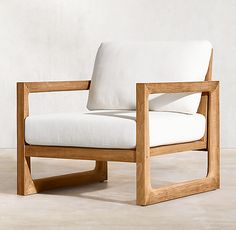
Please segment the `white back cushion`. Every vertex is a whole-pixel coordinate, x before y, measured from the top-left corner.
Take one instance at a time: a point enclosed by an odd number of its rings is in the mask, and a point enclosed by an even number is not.
[[[106,109],[135,109],[136,105],[136,83],[141,82],[175,82],[198,81],[203,81],[207,72],[212,48],[211,44],[207,41],[191,41],[187,42],[123,42],[114,42],[102,43],[99,49],[96,57],[87,106],[89,110]],[[150,110],[161,111],[171,111],[187,113],[196,113],[199,105],[201,94],[181,93],[176,94],[157,94],[149,96]]]

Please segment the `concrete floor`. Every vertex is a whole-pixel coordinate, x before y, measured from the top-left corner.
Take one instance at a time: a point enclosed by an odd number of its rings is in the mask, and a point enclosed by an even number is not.
[[[155,229],[205,229],[209,230],[214,229],[236,229],[236,150],[222,150],[222,167],[221,172],[222,176],[221,189],[215,191],[192,196],[145,207],[135,206],[135,165],[131,163],[109,163],[109,178],[108,182],[70,188],[60,189],[34,195],[23,197],[16,195],[16,151],[0,149],[0,230],[5,229],[43,229],[47,230],[51,229],[55,229],[59,230],[64,229],[110,229],[114,230],[119,229],[143,229],[148,230]],[[155,186],[165,185],[173,182],[196,178],[204,176],[206,168],[205,152],[192,152],[152,158],[152,184]],[[33,159],[32,167],[34,177],[40,177],[85,170],[93,166],[93,162],[81,161]]]

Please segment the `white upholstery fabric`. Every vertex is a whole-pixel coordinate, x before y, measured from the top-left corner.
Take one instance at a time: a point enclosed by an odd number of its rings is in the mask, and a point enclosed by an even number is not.
[[[60,146],[96,147],[97,148],[135,148],[136,144],[136,115],[135,111],[97,111],[93,112],[83,113],[56,114],[34,115],[27,117],[25,124],[25,139],[28,144],[37,145]],[[158,112],[150,111],[150,146],[155,146],[193,141],[199,139],[204,135],[205,125],[205,116],[198,114],[193,115],[169,112]]]
[[[211,44],[207,41],[192,41],[190,42],[152,42],[118,43],[111,42],[101,44],[97,54],[94,68],[87,107],[91,110],[106,109],[135,109],[136,103],[136,83],[141,82],[172,82],[195,81],[203,81],[207,72],[212,48]],[[161,111],[173,111],[193,114],[196,113],[200,100],[200,94],[178,93],[180,94],[158,94],[150,96],[150,110]]]

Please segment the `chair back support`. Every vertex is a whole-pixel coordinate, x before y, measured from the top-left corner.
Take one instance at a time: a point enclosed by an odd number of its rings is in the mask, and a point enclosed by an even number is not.
[[[98,110],[103,109],[107,110],[120,109],[126,109],[131,110],[136,108],[136,83],[145,82],[185,82],[198,81],[209,80],[209,65],[212,47],[208,41],[189,41],[187,42],[112,42],[102,43],[97,53],[92,78],[87,106],[91,110]],[[196,93],[180,93],[176,94],[161,94],[151,95],[149,99],[149,106],[150,110],[159,111],[172,111],[192,114],[197,112],[198,108],[203,111],[203,105],[199,105],[202,94]]]

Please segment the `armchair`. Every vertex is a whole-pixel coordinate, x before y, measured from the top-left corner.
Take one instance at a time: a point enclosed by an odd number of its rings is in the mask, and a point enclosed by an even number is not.
[[[212,75],[212,50],[211,50],[206,72],[203,80],[195,81],[189,81],[149,83],[136,83],[136,115],[132,112],[133,115],[111,114],[113,115],[106,114],[107,108],[102,112],[89,114],[89,119],[94,119],[102,114],[113,124],[113,119],[127,119],[128,128],[123,132],[119,130],[113,132],[121,133],[108,142],[98,138],[98,142],[89,137],[83,142],[81,137],[76,138],[67,142],[57,142],[53,139],[48,142],[44,142],[48,137],[42,140],[37,136],[42,130],[38,129],[34,135],[33,131],[39,122],[36,118],[30,120],[28,99],[29,93],[60,91],[83,90],[90,90],[88,106],[91,110],[99,104],[99,91],[93,83],[98,84],[98,78],[95,73],[91,81],[40,82],[21,82],[17,83],[17,193],[20,195],[27,195],[40,192],[44,190],[66,186],[78,185],[95,182],[102,182],[107,180],[107,161],[131,162],[136,164],[136,203],[139,205],[147,205],[195,194],[212,190],[219,188],[220,184],[219,161],[219,81],[211,81]],[[197,103],[197,114],[206,120],[206,125],[203,124],[203,135],[199,134],[194,137],[188,138],[190,132],[186,129],[187,136],[178,141],[173,141],[152,142],[159,137],[153,132],[151,123],[154,124],[153,118],[149,119],[150,114],[154,117],[159,114],[156,119],[158,123],[159,115],[166,112],[156,110],[152,104],[152,112],[149,106],[149,95],[171,94],[175,93],[180,94],[182,99],[182,93],[201,93],[201,98],[200,103]],[[208,169],[206,178],[183,182],[159,188],[152,188],[150,181],[150,158],[159,155],[192,150],[204,150],[208,151]],[[30,157],[38,157],[72,159],[93,160],[97,163],[93,170],[84,172],[39,179],[33,179],[31,175]],[[186,120],[194,117],[194,113],[187,115],[182,112],[176,113],[176,103],[172,112],[168,109],[166,114],[171,119],[177,115]],[[101,61],[96,60],[95,67],[101,71]],[[134,144],[132,140],[125,140],[134,134],[136,133],[136,140]],[[86,126],[86,120],[78,120],[75,122],[80,122]],[[127,133],[134,126],[136,126],[136,131]],[[49,117],[45,117],[43,121],[50,119]],[[101,58],[98,52],[97,59]],[[157,124],[153,129],[159,128]],[[69,126],[66,122],[65,129]],[[193,123],[193,128],[198,129]],[[92,130],[98,131],[99,127]],[[178,134],[173,127],[173,132]],[[117,139],[121,138],[120,143]],[[134,82],[138,82],[136,78]],[[149,78],[146,82],[150,82]],[[107,137],[105,133],[103,137]]]

